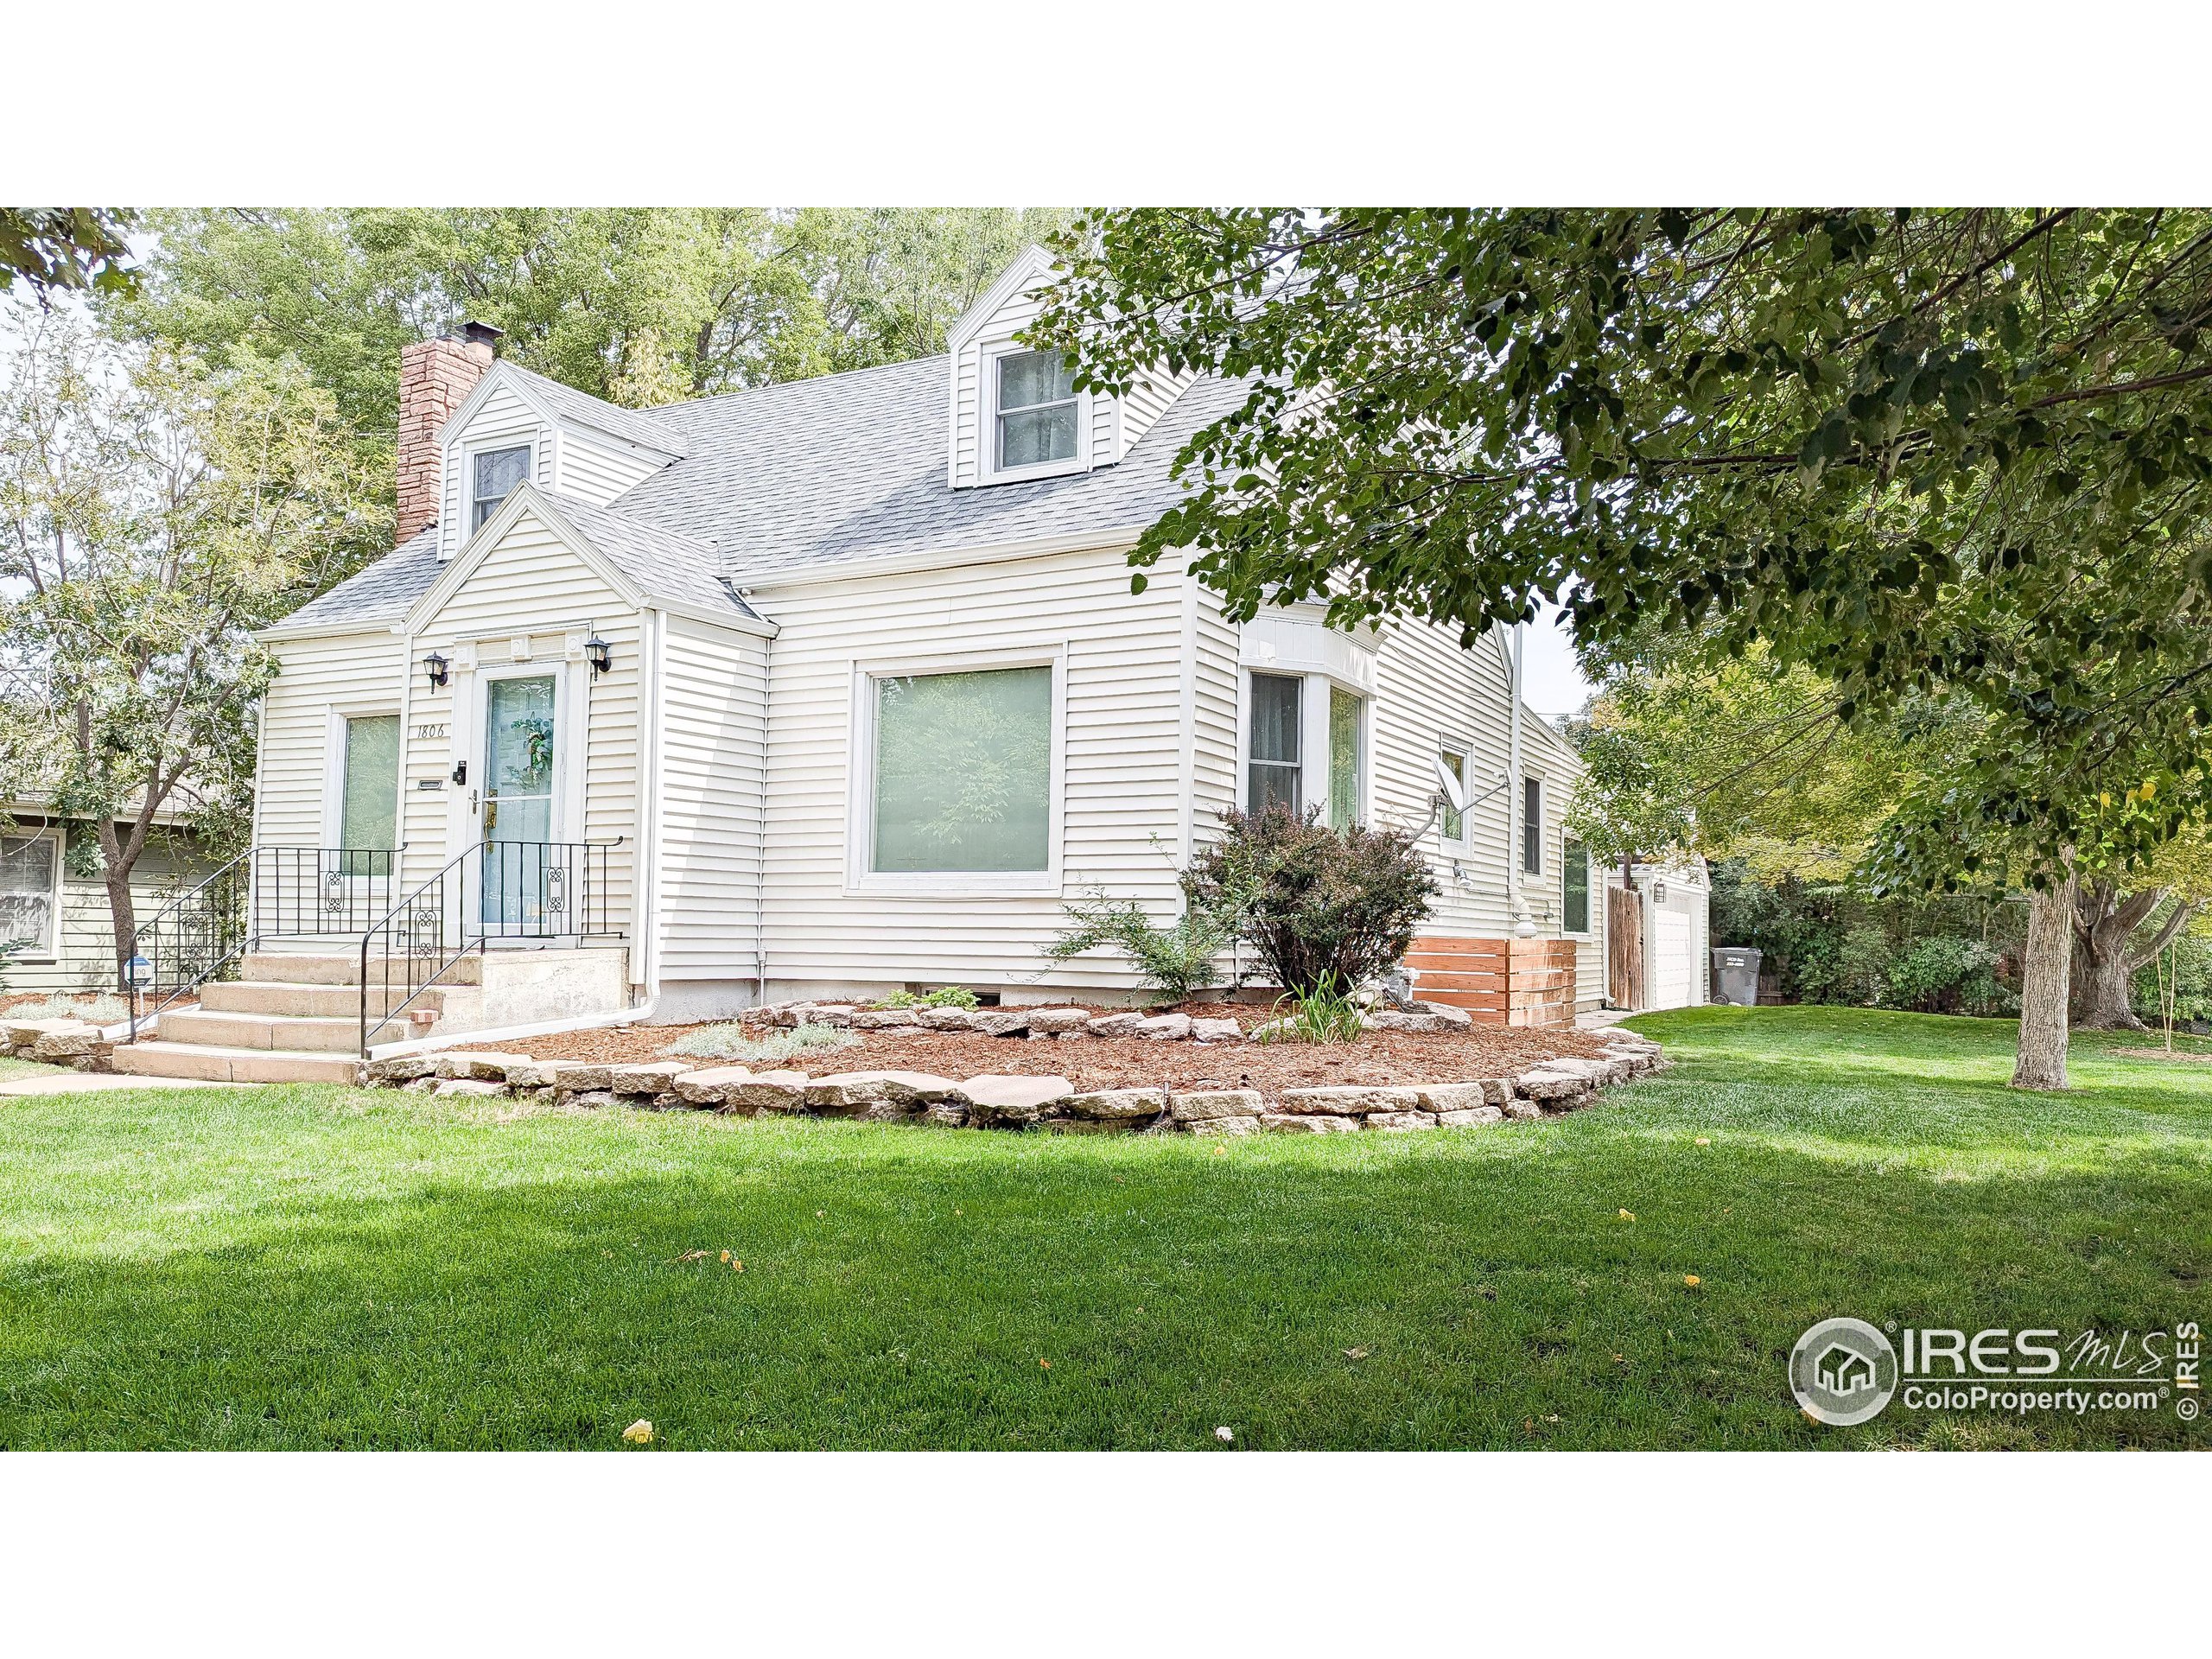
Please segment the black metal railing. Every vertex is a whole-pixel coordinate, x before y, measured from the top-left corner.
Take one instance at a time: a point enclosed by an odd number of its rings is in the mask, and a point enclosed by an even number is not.
[[[372,1039],[396,1040],[385,1029],[397,1024],[423,993],[439,985],[467,956],[482,954],[489,940],[607,938],[615,934],[608,924],[609,859],[620,838],[607,842],[493,841],[477,843],[452,859],[428,880],[409,892],[365,931],[360,946],[360,1051],[366,1055]]]
[[[147,966],[134,976],[126,959],[122,986],[131,1000],[130,1039],[136,1041],[140,1027],[211,981],[232,972],[243,957],[266,938],[356,933],[390,908],[396,893],[401,849],[350,849],[264,845],[251,847],[175,898],[134,931],[128,959],[144,958]]]

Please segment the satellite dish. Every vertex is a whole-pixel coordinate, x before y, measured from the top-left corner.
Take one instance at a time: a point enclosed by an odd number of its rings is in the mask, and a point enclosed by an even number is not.
[[[1434,759],[1434,769],[1440,792],[1445,801],[1454,813],[1463,813],[1468,810],[1469,798],[1465,783],[1446,764],[1442,755],[1439,754]]]

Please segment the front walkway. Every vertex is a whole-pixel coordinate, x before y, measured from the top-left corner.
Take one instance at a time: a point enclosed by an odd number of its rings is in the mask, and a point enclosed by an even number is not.
[[[47,1075],[0,1077],[0,1097],[39,1096],[121,1089],[219,1087],[226,1088],[259,1086],[190,1078],[149,1078],[125,1075],[57,1070]]]

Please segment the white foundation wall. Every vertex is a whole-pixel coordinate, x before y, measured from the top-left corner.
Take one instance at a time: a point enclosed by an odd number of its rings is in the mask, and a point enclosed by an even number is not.
[[[658,619],[658,863],[654,874],[659,919],[653,965],[664,1017],[702,1018],[749,1006],[756,999],[760,958],[767,640],[664,613]]]
[[[1179,912],[1186,625],[1183,577],[1157,571],[1145,594],[1134,597],[1121,550],[1106,550],[873,577],[779,584],[756,591],[753,602],[781,628],[770,653],[766,874],[766,950],[771,998],[854,984],[962,983],[1021,1001],[1058,996],[1080,988],[1127,992],[1137,984],[1118,957],[1103,952],[1067,965],[1047,965],[1038,951],[1065,925],[1059,900],[1095,887],[1141,901],[1163,925]],[[855,675],[871,664],[1030,648],[1064,650],[1065,681],[1061,895],[918,895],[848,891],[849,830],[867,804],[850,804]]]

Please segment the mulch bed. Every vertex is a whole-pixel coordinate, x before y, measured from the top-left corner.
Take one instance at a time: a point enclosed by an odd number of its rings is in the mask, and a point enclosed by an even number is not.
[[[1513,1076],[1545,1059],[1568,1054],[1599,1058],[1604,1052],[1594,1033],[1567,1027],[1541,1030],[1481,1026],[1457,1033],[1364,1033],[1356,1042],[1332,1045],[1239,1043],[1215,1044],[1089,1037],[1044,1039],[903,1029],[858,1033],[855,1046],[810,1053],[787,1065],[816,1076],[855,1071],[910,1070],[960,1079],[988,1074],[1064,1077],[1080,1090],[1141,1086],[1249,1088],[1273,1097],[1285,1088],[1352,1084],[1402,1085]],[[573,1032],[499,1044],[500,1050],[539,1058],[626,1064],[661,1058],[695,1026],[638,1027]],[[1210,1004],[1184,1009],[1207,1017],[1238,1017],[1248,1028],[1266,1018],[1266,1010]],[[704,1057],[676,1056],[702,1066],[734,1063],[768,1070],[770,1062],[724,1062]]]

